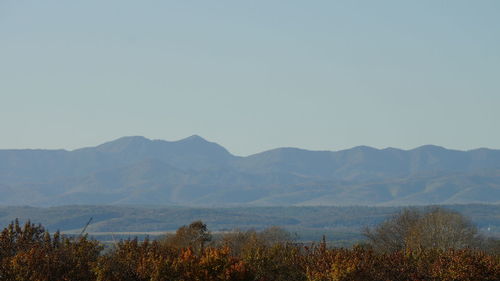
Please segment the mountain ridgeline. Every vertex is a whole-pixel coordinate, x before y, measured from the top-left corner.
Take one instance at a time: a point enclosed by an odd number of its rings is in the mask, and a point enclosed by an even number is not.
[[[196,135],[177,141],[150,140],[143,137],[125,137],[97,146],[70,151],[62,150],[0,150],[0,204],[46,206],[77,204],[118,204],[216,206],[247,205],[257,206],[284,205],[403,205],[481,203],[500,203],[500,150],[480,149],[465,151],[449,150],[441,147],[428,145],[409,150],[389,148],[381,150],[363,146],[340,151],[311,151],[294,148],[280,148],[244,157],[234,156],[221,146]]]

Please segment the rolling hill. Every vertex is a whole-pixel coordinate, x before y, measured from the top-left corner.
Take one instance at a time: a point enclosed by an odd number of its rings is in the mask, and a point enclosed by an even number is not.
[[[402,150],[393,148],[379,149],[363,146],[340,151],[311,151],[294,148],[280,148],[245,157],[233,156],[224,147],[195,135],[178,141],[149,140],[143,137],[125,137],[96,146],[69,151],[63,150],[0,150],[0,205],[15,205],[52,206],[74,204],[113,204],[219,206],[243,205],[256,206],[283,205],[384,205],[388,206],[407,205],[484,203],[500,203],[500,150],[482,149],[466,151],[451,150],[436,146],[428,145],[409,150]]]

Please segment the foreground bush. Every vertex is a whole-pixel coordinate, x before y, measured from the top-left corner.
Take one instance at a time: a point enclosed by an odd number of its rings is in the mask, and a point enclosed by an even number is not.
[[[470,220],[459,213],[439,207],[434,206],[423,210],[412,208],[407,208],[372,229],[368,228],[364,229],[364,234],[374,249],[383,252],[391,252],[400,250],[430,249],[437,249],[446,250],[451,248],[455,249],[476,248],[480,246],[482,240],[478,234],[477,228]]]
[[[322,281],[331,280],[444,280],[500,280],[500,258],[487,255],[481,252],[466,250],[430,250],[410,252],[399,251],[391,253],[377,253],[369,249],[363,249],[358,246],[351,250],[344,249],[324,250],[320,254],[314,253],[309,256],[309,263],[307,272],[308,280]]]
[[[3,230],[0,236],[0,280],[31,280],[36,281],[72,280],[127,281],[181,281],[222,281],[226,280],[245,281],[257,280],[262,281],[280,280],[293,281],[378,280],[500,280],[500,256],[469,249],[446,250],[434,249],[401,250],[390,252],[375,251],[368,247],[355,247],[351,249],[327,249],[324,242],[308,247],[285,242],[281,238],[272,243],[263,243],[253,232],[240,236],[228,237],[218,246],[196,247],[176,247],[164,242],[128,240],[117,243],[113,248],[104,254],[98,242],[89,240],[85,237],[71,239],[57,234],[51,235],[41,227],[28,223],[21,227],[17,221]],[[232,249],[230,245],[239,245],[238,250]]]
[[[230,256],[230,249],[226,247],[220,248],[206,248],[198,255],[190,248],[179,249],[162,246],[160,243],[147,241],[140,243],[136,240],[129,240],[118,243],[115,250],[99,258],[95,271],[97,275],[97,280],[115,281],[149,280],[153,281],[184,280],[204,280],[208,281],[223,280],[253,280],[250,272],[244,262],[235,257]]]
[[[89,240],[84,236],[79,238],[73,239],[63,236],[58,233],[51,235],[40,225],[37,226],[28,222],[21,228],[18,221],[12,223],[0,233],[0,280],[46,281],[59,280],[95,280],[95,276],[92,269],[102,249],[98,242]]]

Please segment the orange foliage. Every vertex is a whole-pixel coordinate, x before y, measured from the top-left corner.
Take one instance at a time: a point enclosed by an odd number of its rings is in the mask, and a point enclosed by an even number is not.
[[[33,225],[28,221],[22,228],[16,220],[1,232],[0,237],[0,280],[46,281],[59,280],[95,280],[95,276],[92,271],[95,262],[102,249],[98,242],[89,240],[85,237],[81,237],[77,239],[72,239],[62,236],[58,232],[51,236],[43,227]]]
[[[102,253],[102,246],[97,242],[83,237],[75,239],[66,238],[58,233],[51,235],[41,227],[27,223],[21,228],[17,220],[0,233],[0,280],[47,281],[59,280],[126,281],[222,281],[226,280],[243,281],[260,281],[283,280],[290,281],[405,280],[500,280],[500,257],[468,249],[446,251],[433,249],[405,250],[387,253],[375,252],[369,248],[355,247],[351,249],[327,249],[324,243],[308,247],[283,243],[267,245],[261,243],[243,247],[237,254],[229,246],[209,247],[201,249],[171,247],[167,244],[147,240],[140,243],[137,239],[121,241],[106,253]]]

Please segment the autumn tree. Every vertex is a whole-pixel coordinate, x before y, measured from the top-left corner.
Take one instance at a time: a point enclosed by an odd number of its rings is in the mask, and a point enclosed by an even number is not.
[[[458,249],[475,247],[478,243],[477,233],[477,229],[469,220],[459,213],[438,207],[434,207],[424,211],[420,211],[416,209],[404,209],[398,214],[377,226],[373,228],[366,228],[363,233],[368,239],[369,243],[378,251],[389,252],[408,249]]]
[[[196,221],[187,226],[186,225],[179,228],[174,235],[168,235],[163,239],[162,243],[168,246],[176,248],[185,248],[190,247],[197,252],[201,252],[205,246],[207,242],[211,241],[212,237],[205,224],[201,221]]]
[[[277,226],[272,226],[260,231],[252,230],[243,231],[237,230],[229,232],[223,234],[218,242],[220,245],[229,247],[234,255],[239,255],[248,250],[253,248],[266,247],[271,247],[279,244],[282,245],[288,244],[293,242],[293,235],[289,232],[282,228]]]
[[[92,266],[96,260],[102,248],[97,241],[88,240],[86,236],[75,238],[66,237],[58,232],[51,234],[40,225],[33,224],[28,221],[22,227],[17,220],[6,227],[0,234],[0,280],[24,280],[28,281],[75,280],[86,280],[90,281],[96,279],[92,270]]]

